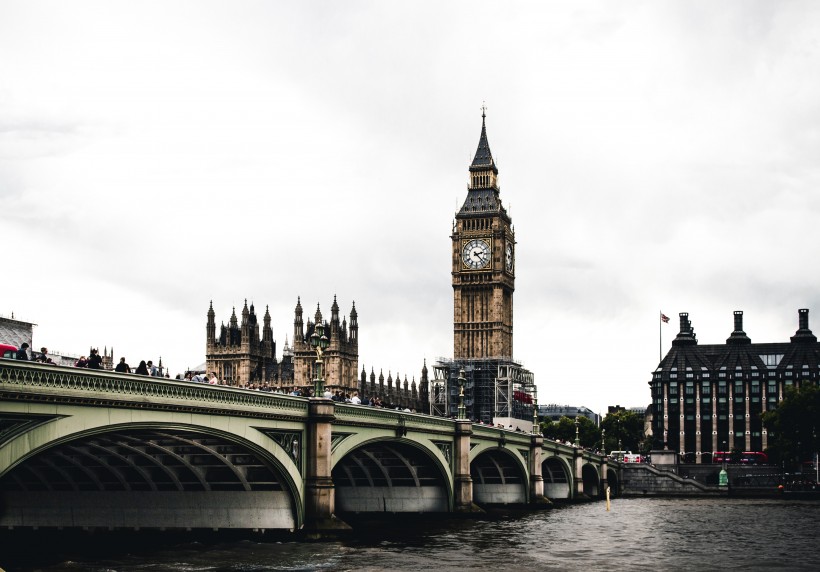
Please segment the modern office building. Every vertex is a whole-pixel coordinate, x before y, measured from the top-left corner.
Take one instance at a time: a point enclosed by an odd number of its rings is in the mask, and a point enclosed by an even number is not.
[[[765,411],[776,408],[788,387],[817,382],[820,371],[820,345],[809,327],[809,309],[799,309],[798,314],[798,329],[788,342],[753,343],[743,330],[743,311],[734,311],[734,329],[725,344],[699,345],[687,313],[680,313],[680,330],[673,342],[670,350],[657,367],[649,383],[652,397],[652,430],[655,448],[677,451],[686,462],[709,463],[715,451],[766,451],[769,435],[760,418]]]

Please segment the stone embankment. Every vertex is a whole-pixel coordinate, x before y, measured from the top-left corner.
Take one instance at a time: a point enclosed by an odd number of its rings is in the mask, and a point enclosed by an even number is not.
[[[694,479],[681,476],[670,470],[662,470],[652,465],[637,463],[623,465],[622,496],[720,496],[728,494],[728,490],[713,485],[709,485]]]

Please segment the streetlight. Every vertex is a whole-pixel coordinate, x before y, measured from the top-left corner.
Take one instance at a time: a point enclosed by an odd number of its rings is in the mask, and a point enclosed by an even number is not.
[[[458,408],[458,419],[467,419],[466,408],[464,402],[464,386],[466,382],[466,378],[463,366],[460,370],[458,378],[459,393]]]
[[[574,444],[575,448],[580,446],[579,431],[579,419],[577,415],[576,415],[574,423],[575,425],[575,430],[576,434]]]
[[[540,434],[540,429],[538,423],[537,397],[533,397],[533,423],[532,434]]]
[[[606,433],[605,428],[602,428],[601,434],[602,436],[601,446],[601,450],[603,455],[606,456],[605,431]]]
[[[316,352],[316,376],[314,380],[314,397],[318,398],[322,398],[324,393],[324,381],[322,377],[322,367],[323,363],[322,356],[323,350],[327,348],[329,343],[327,338],[324,334],[324,326],[320,323],[316,323],[313,333],[310,337],[310,343]]]
[[[722,466],[721,470],[719,474],[719,487],[728,487],[728,474],[726,469],[727,457],[726,445],[726,441],[722,441],[724,450],[722,456]]]

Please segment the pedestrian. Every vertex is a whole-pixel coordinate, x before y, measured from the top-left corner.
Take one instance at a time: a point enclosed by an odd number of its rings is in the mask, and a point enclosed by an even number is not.
[[[88,366],[88,361],[86,357],[85,356],[81,356],[75,363],[75,367],[82,368],[87,368]]]
[[[90,369],[101,369],[102,365],[102,357],[98,353],[98,349],[91,349],[87,367]]]
[[[29,344],[24,342],[18,350],[17,349],[16,358],[18,360],[29,360],[27,349],[29,346]]]
[[[156,366],[155,367],[150,359],[148,362],[147,360],[147,367],[150,376],[158,376],[158,370]]]
[[[124,373],[131,373],[131,369],[130,367],[126,362],[124,357],[121,357],[120,361],[115,368],[116,373],[117,372]]]
[[[136,374],[145,375],[150,375],[145,361],[143,359],[139,364],[135,372]]]
[[[46,347],[41,347],[40,353],[35,360],[42,363],[53,364],[53,362],[48,355],[48,351]]]

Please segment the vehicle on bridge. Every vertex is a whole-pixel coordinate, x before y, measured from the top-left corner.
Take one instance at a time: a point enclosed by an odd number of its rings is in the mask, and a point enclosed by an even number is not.
[[[15,359],[18,348],[13,345],[2,343],[0,343],[0,357],[10,359]]]
[[[732,464],[757,465],[763,465],[768,464],[768,458],[765,453],[757,451],[734,452],[726,451],[716,451],[712,457],[712,463],[715,464],[725,463]]]

